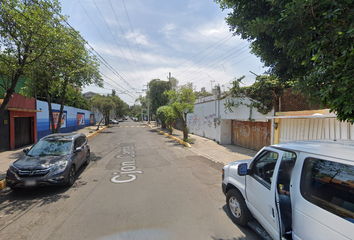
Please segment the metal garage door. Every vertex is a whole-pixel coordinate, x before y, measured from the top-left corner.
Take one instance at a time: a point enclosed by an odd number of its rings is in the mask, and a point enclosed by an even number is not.
[[[32,143],[32,118],[30,117],[16,117],[14,118],[15,134],[15,148],[20,148],[20,147],[28,145]]]
[[[232,120],[232,143],[236,145],[255,150],[259,150],[265,146],[269,146],[271,142],[271,122],[256,122],[242,121]]]

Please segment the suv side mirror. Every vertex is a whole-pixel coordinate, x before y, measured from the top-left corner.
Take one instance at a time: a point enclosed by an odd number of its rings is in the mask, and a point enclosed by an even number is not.
[[[23,149],[23,151],[26,155],[28,153],[29,149]]]
[[[243,163],[239,165],[238,166],[238,175],[243,176],[248,175],[249,173],[247,166],[247,163]]]
[[[81,147],[77,147],[74,151],[74,153],[81,152],[83,149]]]

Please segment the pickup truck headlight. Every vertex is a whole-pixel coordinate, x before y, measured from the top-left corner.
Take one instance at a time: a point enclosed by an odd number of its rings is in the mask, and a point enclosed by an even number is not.
[[[222,172],[222,181],[224,181],[224,179],[225,171],[223,167]]]

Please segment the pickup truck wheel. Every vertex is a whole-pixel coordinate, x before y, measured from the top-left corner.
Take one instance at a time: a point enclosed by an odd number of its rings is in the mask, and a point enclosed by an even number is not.
[[[249,214],[250,214],[244,200],[243,196],[236,190],[232,189],[227,192],[226,199],[228,209],[230,213],[230,217],[234,223],[235,223],[241,226],[246,226],[249,218]]]

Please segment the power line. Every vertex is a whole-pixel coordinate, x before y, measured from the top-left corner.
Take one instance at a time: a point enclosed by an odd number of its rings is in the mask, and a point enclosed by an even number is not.
[[[116,13],[110,0],[109,1],[110,4],[114,14],[119,26],[124,38],[130,52],[133,60],[134,60],[134,62],[139,71],[140,72],[140,70],[135,59],[130,46],[128,42],[126,37],[125,36],[124,32],[119,21]],[[141,80],[142,85],[144,83],[143,81],[143,77],[141,73],[140,73],[141,75],[142,79]]]
[[[217,46],[215,48],[205,55],[200,59],[192,64],[191,66],[186,69],[181,73],[176,76],[179,76],[184,73],[193,66],[195,65],[199,62],[204,59],[218,48],[221,46],[230,39],[232,38],[230,37],[229,37],[220,44]]]
[[[216,44],[225,39],[228,37],[231,38],[233,35],[230,36],[229,33],[228,35],[224,37],[216,42],[212,44],[198,53],[189,58],[178,65],[171,70],[173,70],[177,69],[179,67],[190,60],[199,55]]]
[[[124,53],[118,43],[112,31],[108,25],[102,14],[95,1],[93,0],[94,3],[101,16],[110,32],[111,32],[111,34],[113,37],[116,43],[124,57],[127,62],[134,73],[136,75],[134,70],[132,68]],[[132,88],[132,87],[129,83],[124,80],[123,80],[124,82]],[[126,70],[125,67],[124,69]]]
[[[137,47],[140,58],[142,62],[145,73],[148,79],[149,79],[149,78],[146,71],[144,62],[141,56],[141,53],[135,37],[134,31],[130,20],[129,16],[124,0],[122,0],[125,10],[125,11],[127,15],[128,19],[132,32],[135,42],[135,43]]]
[[[214,69],[221,65],[226,62],[224,61],[233,55],[240,51],[246,47],[250,46],[248,45],[247,45],[239,49],[236,48],[244,44],[246,42],[244,42],[234,47],[237,49],[233,52],[231,52],[231,53],[228,51],[222,54],[218,57],[207,64],[202,68],[185,76],[184,78],[188,78],[187,79],[195,75],[200,73],[209,66],[216,62],[218,60],[223,57],[222,63],[220,63],[217,67],[216,65],[212,68]],[[225,57],[223,56],[228,53],[230,53],[230,54]],[[231,58],[231,59],[236,57],[240,55],[240,54],[238,55]]]
[[[109,64],[109,63],[84,39],[83,38],[66,20],[63,16],[54,9],[51,4],[46,1],[48,0],[44,0],[54,11],[60,18],[63,21],[75,32],[76,32],[81,39],[92,49],[92,51],[91,50],[86,48],[84,44],[83,44],[86,49],[91,53],[93,54],[93,50],[95,53],[95,55],[102,59],[97,59],[102,63],[120,79],[123,80],[125,79]],[[68,32],[78,40],[76,36],[74,36],[70,31]],[[121,87],[122,88],[127,91],[125,88]],[[37,4],[40,6],[38,2]],[[117,84],[115,81],[114,82]],[[82,43],[81,41],[80,43]]]
[[[120,61],[116,55],[114,53],[110,46],[105,39],[95,23],[90,16],[84,7],[81,3],[80,0],[78,0],[79,3],[91,21],[102,38],[117,60],[123,67],[126,70],[124,66]],[[120,79],[127,84],[130,88],[133,88],[129,83],[125,81],[123,77]],[[95,1],[94,3],[96,4]],[[97,5],[96,6],[97,8]]]

